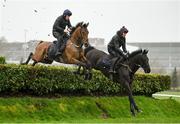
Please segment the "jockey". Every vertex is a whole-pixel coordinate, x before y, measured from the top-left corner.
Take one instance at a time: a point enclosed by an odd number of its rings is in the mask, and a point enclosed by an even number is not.
[[[70,17],[72,14],[72,12],[70,10],[66,9],[65,11],[64,9],[63,15],[59,16],[54,23],[53,28],[53,32],[52,32],[54,37],[57,38],[57,51],[55,55],[57,57],[61,56],[63,51],[64,51],[64,49],[66,45],[66,43],[69,38],[69,36],[67,35],[71,30],[72,25],[71,27]]]
[[[123,57],[123,59],[127,59],[127,54],[128,56],[126,46],[126,35],[128,32],[127,28],[124,26],[118,31],[117,32],[114,36],[113,36],[111,40],[108,44],[108,52],[109,52],[111,56],[116,57]],[[110,77],[112,80],[111,74],[114,73],[114,64],[116,63],[113,63],[112,66],[109,71],[110,73]],[[122,47],[122,50],[119,48]]]
[[[121,56],[125,58],[127,58],[126,55],[127,52],[126,47],[126,35],[128,32],[128,31],[125,27],[124,25],[118,32],[117,30],[117,33],[113,36],[111,40],[108,44],[108,51],[110,54],[111,55],[114,57],[121,57]],[[122,47],[123,51],[120,49],[118,48]]]

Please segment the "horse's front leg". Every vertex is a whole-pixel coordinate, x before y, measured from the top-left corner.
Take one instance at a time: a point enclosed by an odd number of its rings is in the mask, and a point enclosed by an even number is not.
[[[138,112],[139,110],[135,102],[133,97],[131,88],[128,81],[122,81],[124,82],[124,86],[126,90],[126,91],[128,94],[130,105],[130,110],[133,116],[135,116],[135,111],[134,110],[135,108]]]
[[[134,74],[130,74],[130,81],[129,86],[130,84],[130,89],[132,89],[132,85],[134,78]],[[134,108],[135,108],[137,112],[141,112],[143,111],[139,109],[135,102],[134,103]]]
[[[88,61],[86,57],[85,58],[84,54],[81,54],[81,61],[85,62],[87,66],[85,67],[87,68],[83,68],[83,72],[86,76],[86,78],[90,80],[92,77],[92,71],[91,73],[92,69],[92,66],[90,62],[91,61]],[[88,72],[87,73],[87,71],[88,71]]]
[[[79,65],[77,70],[72,73],[76,74],[81,75],[85,74],[85,68],[83,66]],[[82,73],[81,71],[81,67],[83,67]]]
[[[86,63],[85,63],[74,58],[72,58],[69,62],[80,66],[87,67]]]
[[[85,68],[90,69],[91,69],[91,64],[84,55],[85,54],[81,53],[81,57],[80,60],[85,63],[86,63],[87,67]]]
[[[76,64],[83,67],[85,71],[85,80],[90,79],[91,75],[90,75],[88,71],[87,73],[87,68],[89,68],[87,64],[74,58],[73,57],[70,61],[71,63]]]
[[[82,66],[78,66],[78,69],[72,73],[80,75],[80,71]]]

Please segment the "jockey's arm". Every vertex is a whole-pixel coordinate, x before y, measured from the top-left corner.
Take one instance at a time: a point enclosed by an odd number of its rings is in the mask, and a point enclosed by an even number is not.
[[[119,55],[123,56],[124,55],[122,50],[120,48],[115,51],[117,51]]]
[[[64,29],[59,26],[57,26],[56,28],[59,32],[63,33],[61,32],[64,32]]]
[[[124,56],[123,51],[125,50],[122,51],[119,47],[118,45],[119,41],[119,40],[115,38],[114,41],[114,46],[115,50],[119,55]]]
[[[68,25],[67,25],[70,30],[72,27],[70,20],[68,21]]]
[[[123,45],[122,43],[122,46],[123,52],[127,53],[126,44],[126,40]]]
[[[119,40],[115,38],[113,40],[113,44],[115,51],[119,52],[118,51],[120,50],[118,44],[119,44]]]
[[[59,26],[61,22],[61,19],[62,18],[58,17],[55,22],[54,24],[55,28],[58,32],[63,33],[64,31],[64,29],[63,28]]]

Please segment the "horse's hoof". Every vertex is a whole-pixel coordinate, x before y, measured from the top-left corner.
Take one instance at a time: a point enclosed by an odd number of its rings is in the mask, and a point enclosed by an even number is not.
[[[20,63],[20,65],[28,65],[25,63]]]
[[[88,76],[88,80],[91,80],[92,78],[92,73],[89,73]]]
[[[84,73],[79,73],[80,76],[84,75]]]
[[[109,75],[109,78],[112,82],[113,80],[113,75]]]
[[[138,113],[142,113],[143,111],[140,109],[137,110]]]
[[[80,72],[76,71],[74,71],[73,74],[78,75],[80,75]]]
[[[131,114],[134,118],[136,116],[135,112],[131,112]]]
[[[84,80],[88,80],[87,76],[86,78],[85,76]]]
[[[88,74],[85,74],[84,79],[84,80],[88,80],[88,76],[89,78]]]

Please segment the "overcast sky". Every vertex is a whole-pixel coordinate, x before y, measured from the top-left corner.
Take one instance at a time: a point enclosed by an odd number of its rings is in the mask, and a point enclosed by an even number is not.
[[[124,25],[130,30],[127,36],[127,42],[180,42],[180,0],[1,0],[0,31],[0,36],[5,36],[9,42],[16,41],[22,42],[27,41],[33,39],[50,40],[54,40],[52,33],[52,27],[55,19],[63,13],[64,9],[70,9],[73,14],[71,20],[72,25],[74,25],[78,22],[82,21],[90,23],[88,28],[90,33],[89,32],[89,37],[94,37],[105,38],[106,43],[109,42],[112,37],[116,32],[119,29]]]

